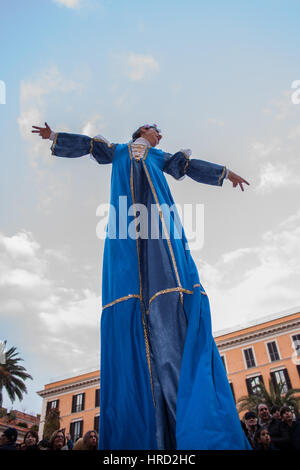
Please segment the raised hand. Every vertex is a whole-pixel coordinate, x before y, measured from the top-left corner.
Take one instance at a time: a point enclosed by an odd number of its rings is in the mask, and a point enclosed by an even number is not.
[[[247,181],[238,175],[231,171],[230,170],[228,174],[228,178],[233,184],[234,189],[239,183],[239,185],[242,191],[244,191],[243,184],[251,185]]]
[[[49,139],[50,136],[52,131],[51,129],[45,121],[45,125],[46,127],[44,128],[36,126],[31,126],[35,129],[38,129],[36,130],[32,130],[32,133],[37,133],[44,139]]]

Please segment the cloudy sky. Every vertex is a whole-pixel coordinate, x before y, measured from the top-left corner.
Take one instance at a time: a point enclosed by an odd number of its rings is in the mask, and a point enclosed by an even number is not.
[[[251,182],[244,193],[227,182],[220,188],[202,185],[188,178],[178,182],[167,176],[175,201],[179,204],[204,204],[204,248],[191,251],[210,299],[214,332],[247,324],[278,312],[295,310],[300,304],[300,202],[300,133],[299,2],[288,0],[241,1],[155,0],[149,2],[117,0],[6,0],[1,2],[0,32],[1,46],[0,91],[1,192],[0,261],[0,339],[16,346],[34,380],[27,382],[29,392],[21,404],[16,401],[13,407],[30,412],[41,412],[41,400],[36,393],[45,383],[99,367],[99,323],[101,312],[101,279],[103,242],[96,235],[98,205],[109,202],[110,165],[100,166],[87,157],[71,160],[51,157],[48,143],[31,134],[31,125],[43,125],[46,120],[54,130],[105,136],[112,142],[127,142],[133,130],[144,122],[157,122],[163,131],[162,148],[169,152],[191,147],[193,156],[225,165]],[[4,403],[9,409],[12,405],[5,395]]]

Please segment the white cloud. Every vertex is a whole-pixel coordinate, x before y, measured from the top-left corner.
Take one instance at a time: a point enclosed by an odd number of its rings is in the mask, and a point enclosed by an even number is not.
[[[89,118],[84,124],[81,131],[82,134],[94,137],[96,135],[100,133],[101,133],[105,126],[103,122],[103,117],[99,114],[95,114]]]
[[[32,134],[32,125],[44,126],[45,117],[47,105],[47,99],[53,94],[64,93],[70,93],[81,89],[81,85],[71,80],[64,78],[56,66],[52,66],[47,69],[32,79],[22,81],[20,88],[20,114],[17,121],[21,135],[29,145],[28,155],[31,166],[35,168],[41,174],[41,165],[51,165],[51,160],[49,157],[49,145],[45,145],[45,141],[36,134]]]
[[[0,275],[0,286],[10,286],[23,288],[28,289],[40,288],[48,285],[49,281],[41,278],[38,274],[22,269],[12,269],[8,270]]]
[[[11,327],[7,330],[15,332],[14,338],[7,338],[9,343],[18,342],[27,343],[38,359],[42,367],[48,367],[52,370],[66,372],[77,362],[78,367],[85,368],[87,363],[96,366],[99,354],[99,324],[101,308],[101,297],[88,288],[75,289],[72,284],[68,286],[68,273],[73,270],[72,259],[67,257],[66,253],[52,248],[44,249],[35,239],[32,233],[23,231],[10,237],[2,234],[0,238],[0,321],[3,326],[11,322]],[[62,346],[53,348],[54,339]],[[16,248],[17,239],[21,242],[20,249]],[[89,356],[88,362],[84,359]]]
[[[53,0],[54,2],[64,6],[68,8],[79,8],[80,6],[80,0]]]
[[[223,255],[214,266],[199,260],[199,271],[201,275],[201,281],[209,296],[211,305],[213,326],[216,332],[220,330],[244,324],[266,315],[271,315],[281,311],[291,309],[300,305],[300,295],[299,291],[300,277],[300,211],[281,223],[276,230],[266,232],[262,236],[260,244],[253,247],[239,248],[235,251]]]
[[[256,191],[265,193],[284,186],[294,184],[299,184],[299,180],[292,172],[292,171],[282,164],[275,164],[268,162],[260,169],[259,180],[260,180],[258,185],[255,189]]]
[[[127,63],[129,70],[128,75],[131,80],[135,81],[139,81],[145,78],[148,78],[154,74],[159,72],[159,65],[157,61],[153,57],[148,55],[138,54],[131,52],[127,59]]]
[[[6,250],[14,257],[19,256],[25,256],[27,257],[34,256],[41,246],[33,239],[31,233],[27,232],[28,231],[24,231],[10,237],[7,237],[0,233],[0,245],[3,245]]]

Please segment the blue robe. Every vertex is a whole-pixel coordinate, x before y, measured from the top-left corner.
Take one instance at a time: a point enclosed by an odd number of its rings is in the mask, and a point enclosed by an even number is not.
[[[183,229],[181,238],[176,235],[182,227],[175,213],[170,211],[168,225],[166,221],[166,208],[173,206],[174,202],[164,172],[178,179],[186,175],[201,183],[222,186],[226,170],[224,166],[189,158],[181,151],[172,155],[148,146],[141,160],[135,160],[130,144],[109,144],[100,139],[76,134],[58,133],[52,146],[52,154],[63,157],[78,157],[91,153],[100,165],[112,163],[111,190],[111,204],[116,210],[109,217],[104,251],[102,289],[100,392],[100,449],[111,450],[124,449],[143,450],[172,449],[197,450],[252,449],[242,429],[226,373],[212,334],[209,299],[199,279],[196,266],[191,256]],[[148,208],[148,216],[139,221],[138,209],[125,222],[126,228],[135,223],[136,233],[141,233],[141,220],[153,229],[154,222],[150,216],[153,203],[157,212],[156,237],[138,236],[124,238],[124,214],[132,204],[142,204]],[[124,206],[125,211],[119,213],[120,195]],[[116,237],[111,236],[116,230]]]

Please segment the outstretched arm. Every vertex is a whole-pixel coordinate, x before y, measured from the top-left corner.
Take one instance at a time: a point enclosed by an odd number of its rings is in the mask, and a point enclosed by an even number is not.
[[[233,187],[240,186],[242,191],[244,191],[243,184],[250,184],[238,175],[227,169],[225,166],[197,159],[190,159],[189,153],[186,151],[180,151],[173,155],[166,153],[164,154],[165,162],[163,171],[171,175],[176,179],[180,179],[186,175],[198,182],[211,185],[222,186],[225,178],[227,178],[233,183]]]
[[[32,130],[32,133],[37,133],[44,139],[49,139],[53,137],[53,143],[51,147],[52,154],[60,157],[75,158],[90,154],[95,158],[98,163],[105,164],[112,163],[114,152],[116,145],[114,144],[109,144],[105,139],[97,137],[93,138],[85,135],[66,133],[54,133],[46,122],[45,127],[31,126],[37,130]]]

